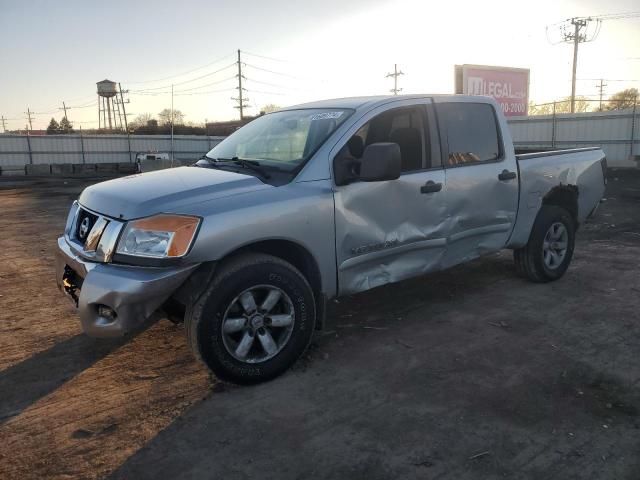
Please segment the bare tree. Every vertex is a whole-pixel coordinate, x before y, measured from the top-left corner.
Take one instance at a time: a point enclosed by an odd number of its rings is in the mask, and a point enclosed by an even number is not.
[[[533,102],[529,102],[528,115],[548,115],[553,113],[553,108],[552,104],[544,104],[538,105]]]
[[[624,109],[633,108],[634,104],[638,99],[639,95],[639,92],[637,88],[630,88],[616,93],[610,97],[607,103],[604,107],[604,110],[620,110]]]
[[[271,113],[277,111],[281,109],[281,107],[277,105],[270,103],[272,104],[268,104],[262,107],[260,110],[261,113]]]
[[[144,113],[136,116],[136,117],[133,121],[129,122],[129,127],[135,128],[142,127],[147,125],[149,121],[153,119],[153,117],[151,113]]]
[[[158,115],[161,125],[171,125],[171,109],[165,108]],[[174,125],[184,125],[184,119],[185,115],[179,110],[173,109],[173,121]]]
[[[531,102],[529,105],[529,115],[551,115],[554,111],[554,107],[553,103],[548,103],[540,105],[537,105]],[[555,102],[555,113],[559,114],[564,113],[571,113],[571,97],[566,97],[565,99]],[[583,113],[589,111],[589,102],[585,97],[577,96],[575,100],[575,113]]]

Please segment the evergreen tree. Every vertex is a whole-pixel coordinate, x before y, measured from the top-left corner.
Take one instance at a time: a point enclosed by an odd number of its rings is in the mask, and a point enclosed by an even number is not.
[[[60,126],[57,121],[53,118],[51,118],[51,120],[48,126],[46,131],[47,135],[57,134],[60,133]]]
[[[64,116],[61,120],[59,126],[61,133],[70,134],[68,133],[73,133],[73,126],[66,116]]]

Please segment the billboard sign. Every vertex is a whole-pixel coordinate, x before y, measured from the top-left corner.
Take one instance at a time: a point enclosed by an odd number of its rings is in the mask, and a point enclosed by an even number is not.
[[[518,116],[527,115],[528,111],[529,77],[529,69],[463,64],[455,66],[455,93],[471,95],[483,95],[495,98],[506,116]]]

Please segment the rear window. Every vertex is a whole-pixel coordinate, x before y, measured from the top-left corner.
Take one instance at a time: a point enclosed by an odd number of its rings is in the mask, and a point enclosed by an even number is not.
[[[438,113],[442,122],[446,127],[448,147],[448,165],[456,165],[495,161],[500,158],[501,153],[497,123],[493,107],[489,104],[471,103],[445,103],[438,106]]]

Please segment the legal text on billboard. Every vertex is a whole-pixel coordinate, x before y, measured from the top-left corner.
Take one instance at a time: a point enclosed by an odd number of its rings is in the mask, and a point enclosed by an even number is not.
[[[467,78],[468,83],[467,88],[468,93],[472,95],[482,95],[491,96],[495,98],[523,99],[527,97],[526,91],[514,91],[514,87],[511,83],[507,82],[485,81],[483,78],[471,76]]]

